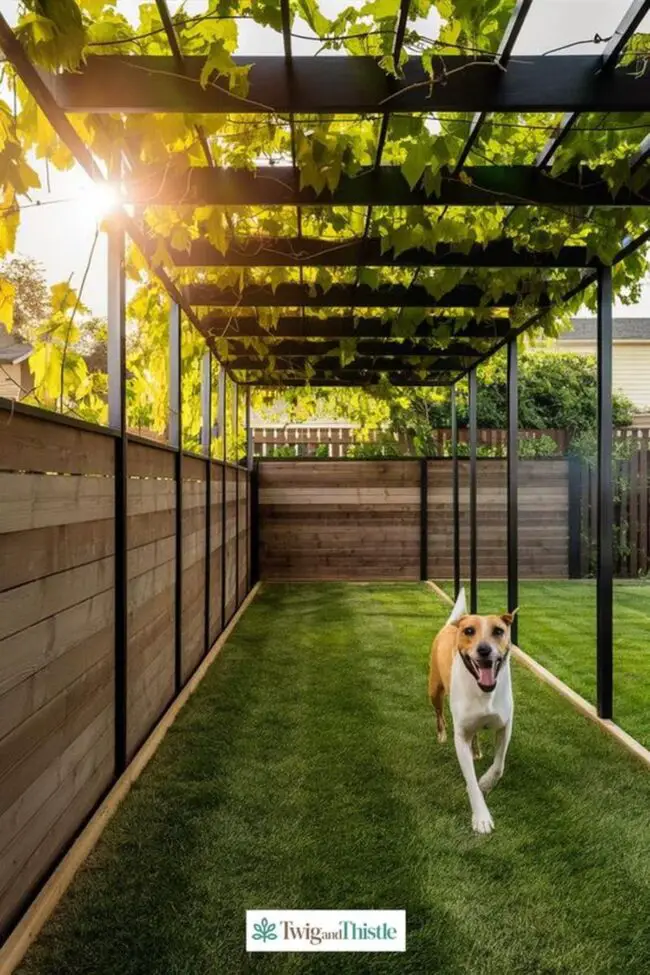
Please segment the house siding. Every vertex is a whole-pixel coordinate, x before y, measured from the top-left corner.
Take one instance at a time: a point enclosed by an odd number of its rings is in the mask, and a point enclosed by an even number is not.
[[[21,364],[0,363],[0,397],[11,399],[18,399],[22,380]]]
[[[625,394],[639,411],[650,412],[650,342],[619,341],[613,343],[613,388]],[[596,342],[571,340],[555,343],[555,351],[572,352],[584,355],[596,355]]]

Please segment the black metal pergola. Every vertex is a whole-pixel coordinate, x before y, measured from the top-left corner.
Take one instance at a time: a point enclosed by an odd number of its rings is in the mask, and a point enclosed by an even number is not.
[[[608,264],[601,263],[585,246],[570,244],[553,251],[519,247],[510,235],[462,250],[445,241],[433,248],[411,247],[396,255],[373,231],[373,209],[410,206],[467,207],[627,208],[648,206],[650,195],[650,137],[643,139],[629,162],[630,181],[613,191],[603,172],[582,165],[553,176],[550,164],[582,113],[650,112],[650,75],[620,64],[627,44],[650,9],[650,0],[635,0],[600,54],[513,58],[513,49],[533,0],[517,0],[498,51],[491,55],[446,54],[432,80],[417,57],[406,58],[400,78],[387,74],[371,56],[323,59],[293,55],[288,0],[280,0],[285,56],[255,58],[246,100],[235,95],[218,79],[205,86],[199,82],[205,58],[184,55],[165,0],[156,0],[171,54],[90,56],[78,71],[47,74],[31,64],[14,32],[0,15],[0,47],[60,137],[92,179],[101,182],[119,179],[136,214],[148,206],[261,206],[293,208],[298,233],[285,237],[241,235],[233,226],[223,253],[206,238],[194,239],[187,250],[170,250],[173,268],[152,267],[171,299],[172,395],[176,401],[173,443],[180,443],[180,326],[182,314],[204,334],[209,347],[204,368],[203,427],[210,430],[210,363],[217,339],[229,341],[223,367],[240,386],[255,387],[399,385],[452,386],[453,502],[455,587],[460,588],[458,433],[456,383],[469,379],[470,586],[472,610],[477,608],[477,366],[505,346],[508,354],[508,598],[511,609],[517,605],[517,338],[554,308],[552,276],[547,290],[540,280],[494,299],[476,283],[459,284],[437,298],[416,279],[422,268],[520,269],[541,272],[571,269],[578,278],[561,296],[567,301],[596,283],[598,310],[598,474],[597,697],[600,717],[612,717],[612,516],[612,268],[650,241],[650,229],[624,242]],[[291,131],[293,163],[242,170],[215,166],[209,140],[199,123],[193,123],[206,163],[183,171],[139,163],[136,149],[124,153],[118,171],[106,174],[68,117],[79,111],[96,115],[150,113],[287,115]],[[354,176],[343,175],[334,190],[302,186],[295,150],[295,115],[377,115],[379,127],[374,163]],[[467,137],[455,163],[444,170],[438,186],[409,185],[398,167],[382,162],[392,114],[472,113]],[[126,450],[124,244],[127,235],[151,262],[157,242],[143,220],[122,210],[120,226],[111,232],[109,251],[109,421],[122,430],[122,450]],[[564,112],[563,120],[532,165],[478,165],[470,162],[483,126],[492,113]],[[303,234],[303,211],[320,206],[367,208],[362,235],[329,240]],[[211,283],[206,268],[298,268],[298,281],[247,284],[240,290]],[[413,269],[411,283],[370,286],[360,278],[368,266]],[[409,339],[400,339],[381,309],[422,309],[422,319]],[[304,281],[304,270],[323,267],[350,269],[351,280],[323,290]],[[392,42],[395,63],[402,62],[410,0],[401,0]],[[337,349],[345,338],[357,341],[355,357],[344,366]],[[261,309],[282,309],[270,330],[261,323]],[[525,297],[535,308],[522,320],[512,321]],[[442,326],[451,329],[451,341],[436,346],[436,336]],[[250,339],[264,339],[265,351],[252,346]]]

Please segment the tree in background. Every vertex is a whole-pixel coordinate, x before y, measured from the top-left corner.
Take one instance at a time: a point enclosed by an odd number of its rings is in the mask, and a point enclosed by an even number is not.
[[[13,330],[17,338],[32,343],[36,336],[38,327],[48,314],[49,306],[49,295],[43,266],[34,259],[17,255],[0,262],[0,278],[10,284],[13,289]]]
[[[369,430],[384,430],[390,442],[396,433],[410,440],[414,453],[433,455],[437,445],[431,431],[450,426],[450,387],[396,389],[386,385],[367,390],[292,389],[285,394],[290,422],[305,418],[311,408],[334,419],[345,418],[360,425],[360,439]],[[521,352],[519,363],[519,426],[524,429],[564,429],[574,439],[595,428],[597,411],[597,372],[595,356],[539,351]],[[489,429],[504,429],[507,425],[507,373],[506,354],[504,350],[478,368],[477,426]],[[633,413],[633,405],[623,394],[615,393],[613,405],[615,426],[630,425]],[[464,380],[457,386],[457,404],[459,424],[466,427],[468,420],[468,384]]]

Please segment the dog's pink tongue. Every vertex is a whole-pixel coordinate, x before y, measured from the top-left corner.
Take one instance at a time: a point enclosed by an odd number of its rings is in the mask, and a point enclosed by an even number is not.
[[[483,687],[493,687],[495,684],[495,676],[493,667],[490,663],[487,667],[480,666],[480,682]]]

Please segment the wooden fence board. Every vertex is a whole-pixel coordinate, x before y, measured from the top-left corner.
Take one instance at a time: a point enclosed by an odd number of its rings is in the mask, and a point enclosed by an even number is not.
[[[17,413],[12,414],[0,410],[0,471],[50,472],[62,474],[109,475],[114,474],[114,459],[115,453],[114,438],[109,435],[78,429],[47,418],[47,414],[38,418]]]
[[[189,677],[198,664],[205,650],[204,609],[205,605],[206,553],[206,492],[207,462],[194,458],[184,457],[183,462],[183,493],[182,544],[183,551],[182,598],[182,661],[181,672],[183,682]]]
[[[114,633],[112,620],[104,629],[75,644],[67,651],[37,670],[26,679],[8,689],[0,698],[0,739],[53,699],[83,675],[92,664],[112,655],[114,646]]]
[[[16,532],[56,525],[95,521],[114,517],[114,494],[113,479],[108,477],[87,477],[72,475],[22,474],[0,472],[0,532]]]
[[[223,515],[223,469],[221,465],[212,464],[211,539],[210,584],[210,643],[214,641],[223,628],[224,623],[222,609],[222,563],[223,529],[222,519]]]
[[[225,538],[226,552],[226,580],[225,599],[226,621],[230,619],[236,609],[237,601],[237,587],[236,583],[237,571],[236,555],[237,551],[237,519],[236,490],[237,472],[233,467],[226,467],[225,497],[226,501],[226,534]]]
[[[237,551],[238,555],[238,605],[243,600],[248,590],[248,565],[249,561],[248,550],[248,527],[249,523],[248,502],[248,473],[241,469],[238,473],[239,482],[238,489],[238,518],[239,534]]]
[[[86,566],[112,555],[114,550],[114,523],[112,517],[100,521],[52,526],[30,530],[0,533],[0,592],[79,566]]]
[[[130,441],[127,450],[127,467],[129,478],[161,478],[173,481],[175,477],[175,452],[164,450],[160,448]]]
[[[0,694],[28,678],[38,670],[80,642],[88,640],[112,623],[114,610],[114,594],[110,590],[95,596],[0,641]]]
[[[0,594],[0,640],[65,610],[98,594],[113,589],[114,571],[114,561],[112,557],[93,562],[88,565],[48,576],[37,581],[20,586]]]

